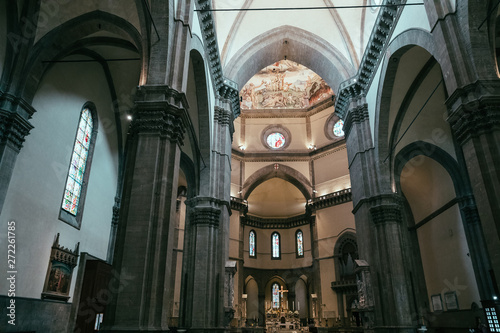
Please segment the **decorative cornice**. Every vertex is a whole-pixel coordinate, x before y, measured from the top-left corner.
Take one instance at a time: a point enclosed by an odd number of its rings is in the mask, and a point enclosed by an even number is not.
[[[385,5],[398,5],[393,7],[389,6],[381,7],[376,21],[366,48],[359,68],[357,74],[352,78],[340,84],[337,96],[336,111],[342,119],[344,118],[350,103],[350,99],[364,92],[370,85],[382,58],[382,54],[387,46],[396,24],[397,20],[400,16],[406,0],[386,0]]]
[[[255,109],[245,110],[241,115],[242,118],[258,119],[265,118],[303,118],[308,116],[312,116],[322,111],[334,106],[334,102],[331,99],[327,99],[322,101],[317,104],[306,109]]]
[[[232,148],[232,158],[233,158],[239,161],[252,162],[308,162],[312,160],[316,160],[340,151],[346,149],[345,139],[341,139],[325,146],[312,151],[306,152],[302,150],[271,151],[267,152],[254,153],[242,152]]]
[[[288,218],[262,218],[254,216],[248,215],[242,217],[241,222],[245,225],[252,227],[263,229],[286,229],[300,226],[305,225],[311,223],[311,216],[307,214],[302,215]]]
[[[330,207],[345,203],[352,201],[352,195],[351,188],[346,189],[335,192],[315,198],[310,202],[310,206],[313,211]]]
[[[214,84],[215,90],[219,92],[224,83],[219,51],[214,20],[211,10],[211,0],[197,0],[196,3],[198,12],[198,16],[203,38],[206,55]]]
[[[372,217],[372,220],[375,225],[379,225],[387,223],[392,223],[396,222],[398,223],[402,221],[401,206],[396,204],[385,204],[376,206],[370,208],[370,213]]]
[[[357,284],[356,280],[346,280],[342,281],[332,281],[331,284],[331,289],[336,292],[341,292],[348,293],[357,294]]]
[[[234,197],[231,196],[230,200],[231,208],[232,210],[236,210],[245,213],[248,211],[248,204],[246,200],[240,198]]]
[[[25,118],[17,113],[13,113],[0,109],[0,144],[7,144],[13,146],[19,152],[25,140],[25,137],[29,134],[30,130],[34,128]]]

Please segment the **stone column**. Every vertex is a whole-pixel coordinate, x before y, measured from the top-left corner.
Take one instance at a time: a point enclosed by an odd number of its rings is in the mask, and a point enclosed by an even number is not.
[[[490,278],[497,295],[500,284],[500,173],[500,99],[499,93],[500,85],[497,81],[480,81],[455,91],[447,101],[450,115],[448,121],[462,150],[477,208],[480,217],[486,245],[490,256],[492,268]]]
[[[13,96],[5,94],[0,96],[0,185],[0,211],[2,210],[11,178],[12,176],[16,160],[26,136],[33,127],[28,120],[34,112],[30,105],[21,102]]]
[[[124,193],[114,260],[114,268],[122,279],[127,279],[128,283],[119,290],[114,303],[108,310],[105,326],[108,332],[135,332],[152,331],[165,332],[169,330],[167,322],[170,313],[168,296],[170,295],[171,279],[175,279],[175,272],[170,272],[176,211],[176,206],[180,152],[185,129],[183,118],[184,108],[187,104],[185,96],[163,85],[140,87],[130,130],[131,142],[124,188]]]
[[[186,220],[186,231],[183,262],[183,276],[181,302],[181,326],[189,329],[189,332],[224,331],[226,314],[224,303],[225,267],[229,252],[229,217],[231,212],[230,207],[230,169],[232,116],[229,104],[225,99],[219,96],[216,100],[214,115],[214,124],[212,148],[209,161],[205,161],[210,166],[200,171],[200,191],[199,195],[186,201],[189,208]]]
[[[412,302],[409,277],[406,271],[409,261],[405,253],[405,244],[402,212],[403,208],[401,197],[391,192],[387,169],[384,174],[375,159],[375,149],[372,142],[367,105],[364,96],[360,95],[352,99],[350,107],[345,120],[344,130],[346,134],[346,143],[348,154],[355,219],[360,258],[370,264],[370,270],[373,281],[373,285],[375,320],[373,327],[374,331],[381,332],[414,332],[412,321],[418,315],[412,311]]]

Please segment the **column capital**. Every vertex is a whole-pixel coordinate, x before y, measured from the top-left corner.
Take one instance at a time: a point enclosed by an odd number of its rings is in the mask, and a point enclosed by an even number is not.
[[[500,129],[500,96],[498,93],[500,90],[500,84],[497,79],[496,81],[478,81],[474,83],[458,89],[450,96],[446,102],[450,114],[447,120],[456,136],[458,142],[462,145],[470,139]]]
[[[363,97],[359,101],[351,103],[351,107],[348,111],[346,117],[344,121],[344,130],[346,138],[348,137],[352,128],[354,124],[359,124],[369,119],[368,106]]]
[[[382,205],[377,205],[370,208],[370,212],[372,220],[375,225],[380,225],[388,223],[394,223],[394,222],[398,223],[402,221],[401,206],[397,204],[380,204]]]
[[[13,113],[0,109],[0,144],[5,144],[9,145],[19,152],[25,140],[25,137],[29,134],[30,130],[34,128],[25,118],[17,113]]]
[[[233,118],[233,114],[228,110],[222,107],[216,106],[215,105],[214,112],[214,120],[220,124],[224,126],[228,126],[232,124]]]

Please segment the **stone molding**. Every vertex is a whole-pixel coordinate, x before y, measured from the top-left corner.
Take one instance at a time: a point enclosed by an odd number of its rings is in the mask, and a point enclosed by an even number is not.
[[[379,225],[387,223],[396,222],[402,222],[401,206],[396,204],[381,204],[383,205],[378,205],[370,208],[370,213],[372,217],[372,220],[375,225]]]
[[[230,112],[223,108],[218,106],[215,106],[214,111],[214,121],[224,126],[228,126],[231,124],[232,120],[232,116]]]
[[[223,200],[211,197],[193,197],[185,201],[185,204],[193,209],[193,211],[198,209],[205,208],[212,208],[220,212],[222,207],[226,207],[229,215],[231,215],[231,205],[230,201]]]
[[[472,138],[478,137],[484,134],[493,132],[500,129],[500,101],[488,102],[484,102],[472,102],[458,108],[448,119],[449,122],[458,142],[462,145]]]
[[[141,134],[158,134],[161,136],[166,136],[169,141],[173,143],[178,143],[179,145],[183,145],[184,134],[186,129],[181,117],[172,114],[165,110],[136,110],[134,113],[134,118],[130,128],[130,132],[132,135]]]
[[[231,208],[232,210],[236,210],[245,213],[248,211],[248,204],[246,200],[240,198],[234,197],[231,196],[230,200]]]
[[[297,216],[288,218],[262,218],[254,216],[248,215],[241,217],[241,223],[248,226],[263,229],[287,229],[300,226],[306,225],[311,223],[311,214],[305,214]]]
[[[257,119],[270,118],[303,118],[312,116],[330,107],[334,107],[334,102],[330,99],[325,99],[317,104],[310,107],[306,109],[253,109],[245,110],[241,116],[243,118]]]
[[[352,195],[351,188],[338,191],[312,199],[310,205],[313,211],[330,207],[345,203],[352,201]]]
[[[222,98],[227,99],[231,106],[232,111],[233,115],[233,118],[237,118],[240,114],[241,110],[240,109],[240,105],[238,85],[233,81],[224,77],[223,85],[219,88],[219,94]]]
[[[339,88],[339,92],[337,96],[336,111],[342,119],[345,117],[351,98],[356,96],[365,91],[370,85],[382,58],[382,55],[387,46],[401,12],[406,0],[386,0],[385,5],[398,5],[391,7],[392,6],[381,7],[358,70],[357,74],[352,78],[342,83]]]
[[[166,85],[144,85],[138,87],[137,91],[132,123],[130,126],[130,135],[143,134],[158,134],[161,136],[165,136],[173,143],[183,144],[184,135],[187,126],[190,122],[186,111],[189,107],[186,95]]]
[[[34,127],[23,117],[17,113],[12,113],[4,110],[0,110],[0,144],[6,143],[11,145],[19,152],[23,145],[25,138]]]
[[[357,106],[350,110],[347,114],[347,116],[344,122],[344,129],[345,137],[348,137],[352,128],[353,124],[359,124],[365,121],[368,121],[369,117],[368,109],[368,105],[367,103],[363,103],[363,104]]]
[[[197,225],[208,225],[218,227],[220,222],[220,217],[221,209],[214,207],[194,207],[192,213],[194,219],[190,219],[190,223]]]

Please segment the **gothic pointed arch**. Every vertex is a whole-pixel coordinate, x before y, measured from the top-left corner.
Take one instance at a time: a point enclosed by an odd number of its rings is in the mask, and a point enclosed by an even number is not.
[[[355,71],[353,67],[347,59],[332,45],[318,36],[296,27],[286,25],[274,29],[251,40],[238,51],[227,64],[224,69],[227,77],[236,82],[241,87],[257,72],[268,65],[284,58],[288,53],[288,58],[309,68],[322,77],[334,91],[339,87],[340,83],[354,75]],[[294,45],[292,53],[291,45]]]
[[[42,76],[50,66],[52,61],[59,60],[68,55],[72,44],[94,33],[101,31],[106,31],[118,35],[124,40],[131,40],[138,53],[142,55],[142,46],[140,34],[134,26],[129,22],[122,18],[112,14],[98,10],[79,16],[64,23],[53,29],[45,35],[35,44],[32,52],[27,60],[24,70],[26,74],[17,84],[17,91],[26,101],[31,102],[36,91]],[[50,47],[58,44],[57,48]]]
[[[257,171],[246,180],[243,186],[242,195],[244,199],[247,199],[253,190],[262,183],[267,180],[277,177],[289,182],[296,186],[308,201],[312,196],[312,187],[308,179],[298,171],[285,165],[279,164],[271,164]]]

